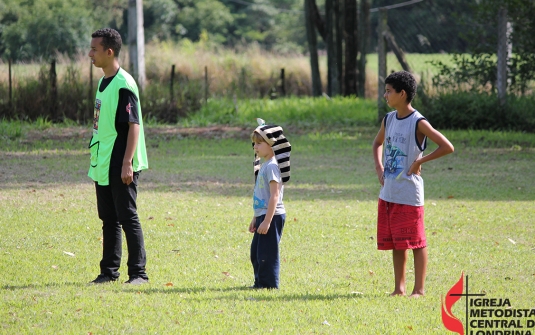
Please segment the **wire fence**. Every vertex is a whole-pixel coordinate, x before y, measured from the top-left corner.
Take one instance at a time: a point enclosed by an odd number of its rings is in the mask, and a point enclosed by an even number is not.
[[[381,99],[378,49],[381,35],[386,37],[385,74],[408,68],[431,93],[440,89],[433,80],[441,70],[432,64],[439,62],[453,65],[452,53],[462,54],[467,52],[471,43],[467,36],[474,35],[480,27],[464,12],[462,7],[437,7],[436,2],[427,0],[414,0],[388,6],[375,7],[370,10],[370,23],[367,50],[365,98]],[[278,98],[286,96],[308,96],[312,94],[311,89],[310,67],[306,56],[301,56],[298,63],[285,61],[282,56],[280,62],[271,64],[270,70],[258,71],[258,67],[267,66],[250,57],[249,64],[230,64],[228,58],[220,63],[204,64],[196,63],[197,69],[187,72],[184,62],[195,61],[178,57],[167,64],[159,60],[147,61],[153,69],[148,74],[151,78],[142,99],[144,113],[165,121],[172,121],[200,108],[209,98],[217,97],[238,98]],[[93,98],[100,72],[88,70],[92,67],[87,60],[75,62],[63,59],[58,66],[66,69],[56,74],[56,64],[49,62],[41,64],[0,64],[0,117],[33,119],[43,117],[56,120],[63,118],[83,120],[91,117]],[[326,83],[326,58],[320,53],[322,84],[325,91]],[[386,33],[378,30],[381,14],[386,19]],[[528,88],[523,94],[533,94],[533,77],[525,84]],[[495,29],[497,35],[498,17],[495,22],[488,22],[489,29]],[[493,40],[484,41],[492,47]],[[128,64],[127,60],[122,60],[121,64]],[[494,47],[498,54],[498,47],[496,43]],[[429,24],[434,20],[438,24]],[[507,54],[511,54],[510,45]]]
[[[379,22],[382,14],[390,36],[387,48],[388,54],[386,65],[388,73],[403,69],[404,65],[395,54],[391,41],[395,44],[403,54],[407,65],[413,73],[420,77],[429,78],[437,74],[438,70],[432,63],[438,61],[451,63],[451,54],[467,52],[468,45],[459,30],[457,21],[462,9],[453,7],[437,9],[433,1],[415,0],[395,5],[371,9],[371,30],[370,41],[372,54],[377,53]],[[429,20],[437,21],[437,24],[430,25]]]

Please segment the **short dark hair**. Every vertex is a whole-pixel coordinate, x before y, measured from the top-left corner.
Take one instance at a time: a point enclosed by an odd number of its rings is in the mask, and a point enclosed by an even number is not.
[[[251,135],[251,139],[253,143],[260,143],[264,142],[268,143],[266,141],[258,132],[254,131]]]
[[[115,57],[119,56],[122,44],[122,39],[119,33],[115,29],[109,28],[104,28],[96,31],[92,34],[92,38],[97,38],[102,37],[102,41],[101,45],[106,49],[112,49]]]
[[[390,74],[385,80],[385,84],[390,84],[398,93],[404,90],[407,95],[407,102],[411,102],[414,98],[416,94],[417,88],[416,81],[414,77],[410,72],[404,71],[399,71]]]

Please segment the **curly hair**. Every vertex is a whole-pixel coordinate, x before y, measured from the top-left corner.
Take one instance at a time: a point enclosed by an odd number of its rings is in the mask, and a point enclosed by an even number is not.
[[[104,28],[96,31],[92,34],[92,38],[97,38],[102,37],[102,41],[101,45],[103,46],[105,50],[112,49],[115,57],[119,56],[122,44],[122,39],[119,33],[115,30],[111,28]]]
[[[417,88],[416,81],[414,77],[410,72],[404,71],[399,71],[390,74],[385,80],[385,84],[390,84],[398,93],[404,90],[407,95],[407,102],[410,103],[414,98],[416,94]]]

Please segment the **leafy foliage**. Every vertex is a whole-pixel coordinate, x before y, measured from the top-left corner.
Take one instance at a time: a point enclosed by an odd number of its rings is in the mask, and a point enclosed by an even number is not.
[[[223,5],[220,1],[214,0],[193,1],[189,0],[187,1],[179,1],[183,3],[178,17],[179,22],[183,22],[183,26],[186,27],[186,32],[184,36],[193,40],[198,40],[200,37],[203,31],[210,32],[211,37],[217,42],[222,43],[226,42],[226,37],[228,34],[229,26],[233,23],[234,19],[228,8]]]
[[[260,43],[264,48],[285,52],[301,52],[304,41],[304,27],[296,23],[301,15],[301,4],[299,0],[285,0],[271,1],[269,5],[257,0],[246,1],[214,0],[143,0],[145,36],[146,41],[177,41],[187,39],[194,41],[204,40],[212,44],[231,46],[249,43]],[[49,59],[59,52],[71,56],[87,47],[89,34],[97,28],[110,27],[117,29],[123,37],[128,37],[128,1],[114,0],[107,1],[101,0],[52,0],[34,1],[0,0],[0,58],[26,61],[41,58]]]
[[[535,128],[535,115],[533,114],[532,107],[535,103],[535,98],[531,97],[518,97],[510,96],[505,107],[500,106],[497,95],[477,92],[458,92],[443,93],[425,101],[421,105],[422,112],[434,127],[441,129],[474,129],[497,130],[504,131],[509,130],[529,132],[533,132]]]
[[[440,73],[432,79],[435,86],[447,90],[456,89],[475,91],[486,91],[495,92],[497,60],[496,56],[497,44],[497,21],[499,8],[505,6],[508,11],[508,18],[512,24],[511,40],[513,49],[508,68],[508,92],[522,95],[526,93],[529,82],[535,79],[535,43],[532,37],[532,33],[535,28],[535,19],[532,14],[535,10],[535,2],[528,0],[483,0],[476,6],[478,10],[473,10],[475,14],[471,29],[465,31],[464,36],[473,42],[468,45],[469,54],[457,54],[453,56],[454,66],[435,61],[434,65],[439,68]]]
[[[5,4],[7,10],[2,19],[3,28],[2,33],[2,46],[5,55],[15,60],[28,60],[37,57],[51,58],[57,53],[73,55],[87,44],[87,28],[92,26],[91,21],[88,17],[88,9],[74,0],[65,1],[51,0],[30,2],[31,6],[23,6],[24,3],[16,4],[16,2]]]

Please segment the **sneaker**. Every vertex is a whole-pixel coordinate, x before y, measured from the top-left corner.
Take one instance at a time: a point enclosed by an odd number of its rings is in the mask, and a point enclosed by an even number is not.
[[[117,279],[104,274],[100,274],[97,276],[98,277],[89,283],[92,284],[100,284],[112,282],[116,281]]]
[[[133,277],[131,278],[125,282],[124,283],[126,284],[139,285],[143,284],[148,283],[148,279],[145,279],[141,277]]]

